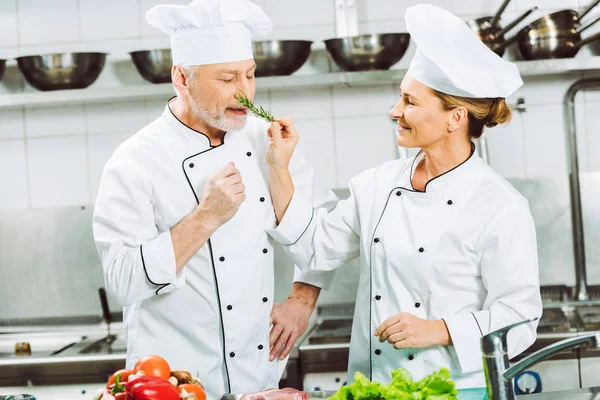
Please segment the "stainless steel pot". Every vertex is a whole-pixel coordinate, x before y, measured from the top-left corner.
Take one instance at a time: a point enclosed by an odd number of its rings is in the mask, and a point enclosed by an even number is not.
[[[6,60],[0,60],[0,81],[1,81],[3,77],[6,70]]]
[[[145,50],[132,52],[130,53],[133,62],[136,68],[142,77],[148,81],[155,84],[171,82],[172,54],[170,49],[156,49],[152,50]]]
[[[257,68],[255,74],[257,77],[289,75],[297,71],[308,59],[311,53],[311,49],[312,41],[298,40],[271,40],[267,41],[252,42],[254,58]]]
[[[388,69],[402,58],[408,48],[411,36],[407,33],[388,33],[386,34],[370,34],[325,40],[326,47],[336,64],[342,69],[346,71],[383,70]]]
[[[537,7],[532,8],[521,15],[503,28],[500,26],[499,21],[500,17],[510,0],[505,0],[504,2],[495,15],[466,21],[466,23],[490,49],[498,48],[496,52],[501,57],[504,53],[506,47],[496,47],[505,41],[504,35],[515,27],[537,9]]]
[[[26,56],[16,58],[18,67],[28,83],[35,88],[42,91],[68,89],[79,89],[88,87],[98,78],[104,66],[106,58],[106,53],[85,53],[59,53],[43,55]]]
[[[573,10],[563,10],[542,17],[525,27],[516,35],[501,44],[494,47],[494,51],[498,51],[518,41],[520,53],[527,60],[566,58],[574,57],[582,46],[598,39],[600,35],[596,34],[585,39],[581,38],[581,33],[599,21],[600,17],[584,25],[581,24],[582,18],[590,12],[592,8],[599,4],[600,0],[594,0],[581,14]]]

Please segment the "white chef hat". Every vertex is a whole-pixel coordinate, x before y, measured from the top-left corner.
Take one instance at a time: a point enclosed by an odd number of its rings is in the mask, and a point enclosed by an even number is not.
[[[417,46],[417,51],[406,73],[416,80],[442,93],[464,97],[477,98],[506,98],[515,92],[523,83],[516,65],[501,58],[486,46],[462,20],[444,9],[428,4],[421,4],[408,8],[405,15],[407,29]]]
[[[270,34],[272,27],[272,22],[263,10],[258,6],[246,0],[194,0],[188,6],[174,5],[158,5],[149,10],[146,14],[147,21],[153,26],[170,35],[173,63],[184,66],[212,64],[245,60],[253,58],[252,47],[252,37]]]

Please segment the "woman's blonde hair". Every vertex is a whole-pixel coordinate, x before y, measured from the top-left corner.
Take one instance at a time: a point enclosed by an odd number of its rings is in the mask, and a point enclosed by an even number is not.
[[[469,127],[468,130],[471,138],[478,138],[482,135],[484,126],[490,128],[494,127],[499,124],[503,124],[509,122],[511,118],[511,110],[504,98],[470,98],[450,95],[431,89],[434,95],[439,98],[445,111],[449,111],[461,106],[466,108],[468,112]]]

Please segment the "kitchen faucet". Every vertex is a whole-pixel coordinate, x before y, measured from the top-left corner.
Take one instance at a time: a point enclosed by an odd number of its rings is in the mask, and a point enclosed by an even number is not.
[[[482,338],[481,342],[488,400],[514,400],[516,399],[512,380],[521,372],[543,360],[563,350],[576,348],[585,345],[589,345],[600,348],[600,332],[596,332],[567,339],[558,342],[541,349],[528,356],[511,366],[509,362],[507,348],[507,333],[514,327],[535,321],[535,319],[519,322],[492,332]]]

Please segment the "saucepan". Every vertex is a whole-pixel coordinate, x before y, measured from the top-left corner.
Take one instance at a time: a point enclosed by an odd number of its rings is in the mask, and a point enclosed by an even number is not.
[[[466,21],[466,23],[488,47],[492,49],[500,56],[504,55],[505,47],[498,46],[505,41],[504,35],[515,27],[537,9],[537,7],[532,8],[527,11],[503,28],[499,25],[499,20],[501,15],[511,0],[505,0],[494,16],[489,16]]]
[[[494,47],[495,52],[518,41],[520,53],[527,60],[566,58],[574,57],[581,47],[600,38],[600,32],[582,40],[581,33],[599,21],[600,16],[589,23],[582,25],[581,21],[595,6],[599,4],[600,0],[594,0],[581,14],[573,10],[563,10],[542,17],[522,29],[517,35]]]

